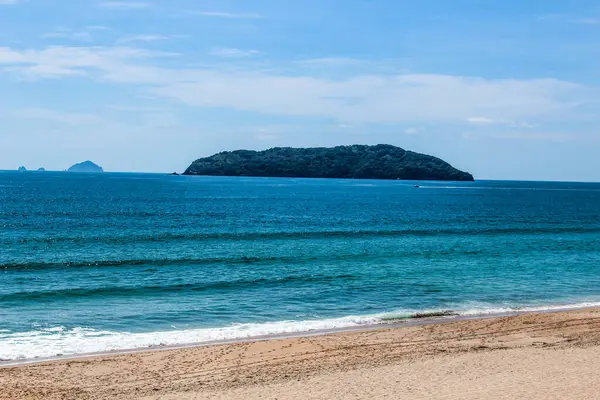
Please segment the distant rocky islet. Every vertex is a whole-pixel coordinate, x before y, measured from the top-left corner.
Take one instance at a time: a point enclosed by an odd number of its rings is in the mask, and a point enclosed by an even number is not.
[[[84,162],[76,164],[71,167],[66,171],[68,172],[87,173],[100,173],[104,172],[103,168],[96,164],[91,161],[84,161]]]
[[[104,172],[103,168],[91,161],[84,161],[84,162],[76,164],[70,167],[66,172],[72,172],[93,173],[99,173]],[[21,166],[16,170],[19,172],[48,172],[45,168],[41,167],[34,171],[29,171],[25,166]]]
[[[22,172],[28,172],[28,169],[24,166],[22,166],[18,168],[17,171]],[[42,167],[41,167],[34,171],[36,172],[46,172],[46,169]]]

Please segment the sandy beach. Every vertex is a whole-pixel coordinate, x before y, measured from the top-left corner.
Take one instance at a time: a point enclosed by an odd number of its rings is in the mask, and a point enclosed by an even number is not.
[[[0,369],[0,399],[369,399],[376,398],[479,399],[483,398],[504,399],[596,399],[600,392],[600,309],[587,309],[566,312],[535,314],[450,322],[401,328],[369,330],[318,336],[105,356],[55,361]]]

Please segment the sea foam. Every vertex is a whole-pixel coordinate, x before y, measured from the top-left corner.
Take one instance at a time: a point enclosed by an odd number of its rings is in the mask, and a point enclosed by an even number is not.
[[[557,311],[600,306],[600,302],[585,302],[585,303],[523,307],[506,307],[484,306],[476,308],[464,308],[460,310],[398,310],[393,312],[362,316],[351,316],[340,318],[298,321],[284,321],[254,324],[235,324],[230,326],[217,328],[193,329],[138,333],[107,331],[80,327],[73,328],[57,327],[47,328],[26,332],[11,333],[6,330],[0,330],[0,361],[17,361],[97,353],[132,350],[147,348],[196,344],[240,340],[281,335],[308,334],[312,332],[339,330],[423,318],[450,318],[458,316],[472,317],[527,312]]]

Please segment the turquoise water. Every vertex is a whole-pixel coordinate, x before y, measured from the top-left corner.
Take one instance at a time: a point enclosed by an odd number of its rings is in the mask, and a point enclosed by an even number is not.
[[[419,182],[383,181],[183,177],[143,174],[112,174],[24,173],[0,172],[0,359],[17,359],[205,341],[353,326],[406,317],[418,312],[449,310],[465,315],[524,309],[548,309],[600,303],[600,184],[484,181],[465,183]]]

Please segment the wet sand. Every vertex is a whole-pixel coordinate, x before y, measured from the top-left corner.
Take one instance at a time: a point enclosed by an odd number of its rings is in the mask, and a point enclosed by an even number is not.
[[[504,399],[524,398],[535,399],[600,399],[600,308],[565,312],[535,314],[343,333],[319,336],[251,342],[64,360],[14,367],[0,368],[0,399],[298,399],[367,399],[376,398],[479,399],[483,398]]]

